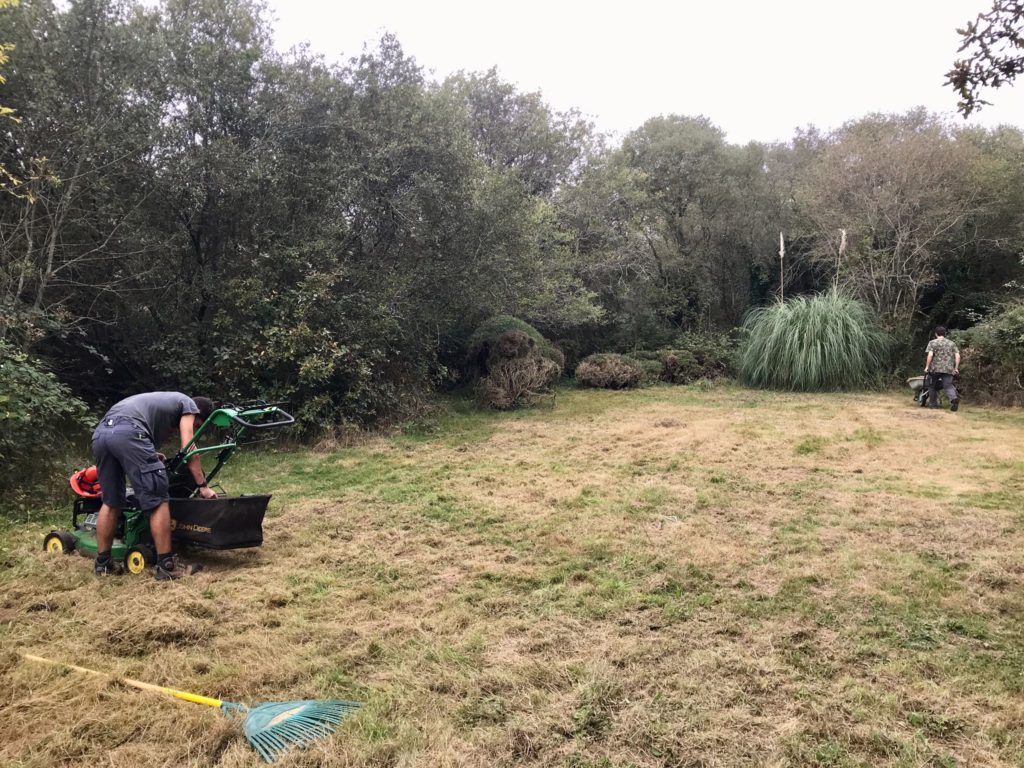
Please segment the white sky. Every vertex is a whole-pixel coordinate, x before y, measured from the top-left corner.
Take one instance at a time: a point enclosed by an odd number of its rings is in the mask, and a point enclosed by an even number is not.
[[[991,0],[731,0],[628,0],[624,2],[565,0],[520,0],[498,3],[485,0],[269,0],[280,49],[305,42],[334,62],[358,55],[366,42],[374,49],[383,31],[394,32],[406,52],[438,80],[457,70],[484,71],[495,65],[501,77],[525,91],[539,91],[554,109],[578,108],[602,130],[621,136],[658,114],[704,114],[726,131],[731,142],[787,140],[797,127],[812,124],[827,129],[872,111],[895,112],[922,105],[935,112],[954,114],[957,95],[942,83],[958,52],[956,28],[991,6]],[[989,106],[971,122],[1024,126],[1024,82],[988,93]]]

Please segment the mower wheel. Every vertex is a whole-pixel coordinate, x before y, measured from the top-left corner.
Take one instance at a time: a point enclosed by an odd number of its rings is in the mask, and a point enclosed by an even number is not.
[[[76,540],[72,534],[62,531],[52,531],[44,538],[43,547],[44,551],[50,554],[69,554],[75,550]]]
[[[128,550],[124,562],[126,568],[129,573],[136,575],[143,573],[146,569],[154,565],[156,561],[156,555],[154,549],[147,545],[138,545]]]

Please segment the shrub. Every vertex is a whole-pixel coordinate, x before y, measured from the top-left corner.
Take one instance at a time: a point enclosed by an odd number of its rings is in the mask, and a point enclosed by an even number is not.
[[[646,385],[651,384],[665,380],[663,359],[665,355],[665,350],[646,351],[640,350],[629,353],[629,357],[637,362],[640,366],[643,372],[642,383]]]
[[[579,343],[572,339],[560,339],[553,343],[563,354],[563,371],[567,374],[571,375],[574,371],[580,359],[580,352],[581,348]]]
[[[522,357],[501,360],[492,365],[487,376],[480,379],[476,386],[476,395],[481,404],[502,410],[507,410],[532,404],[546,392],[558,377],[560,370],[554,362],[539,355],[530,355]]]
[[[85,404],[73,396],[66,386],[38,360],[16,350],[0,341],[0,462],[4,466],[0,476],[0,509],[16,509],[32,492],[53,479],[58,470],[70,470],[62,464],[70,449],[82,438],[89,423]]]
[[[702,378],[710,379],[721,378],[730,378],[735,375],[737,364],[738,338],[736,332],[722,333],[700,332],[693,331],[682,334],[676,338],[672,345],[672,352],[680,359],[680,370],[684,372],[687,381]]]
[[[565,356],[562,350],[555,345],[545,341],[545,343],[539,346],[539,351],[542,356],[556,365],[558,370],[557,379],[565,369]]]
[[[561,372],[561,366],[541,349],[534,337],[521,330],[509,330],[481,342],[473,356],[478,376],[475,386],[476,395],[481,404],[504,410],[533,404],[558,378]]]
[[[688,351],[672,349],[661,349],[653,351],[639,351],[631,353],[631,356],[639,361],[646,371],[654,372],[656,367],[655,380],[676,384],[684,384],[698,377],[698,366],[695,359]]]
[[[753,386],[800,391],[827,391],[863,387],[877,380],[887,351],[888,338],[878,327],[869,309],[862,303],[835,291],[826,294],[798,298],[753,310],[748,316],[743,327],[746,335],[740,351],[739,368],[742,379]]]
[[[644,370],[640,362],[628,356],[616,354],[595,354],[589,356],[580,362],[576,368],[576,378],[580,385],[587,387],[607,388],[616,389],[634,387],[640,384],[644,377]]]
[[[653,385],[663,380],[663,373],[664,367],[662,362],[658,360],[642,359],[635,360],[639,365],[643,373],[641,383],[645,386]]]
[[[701,379],[714,379],[734,376],[737,342],[732,334],[717,334],[701,332],[689,332],[678,337],[672,347],[652,351],[634,352],[630,355],[641,361],[657,361],[660,367],[657,379],[674,384],[686,384]]]
[[[518,331],[532,338],[537,345],[544,343],[544,337],[532,326],[528,323],[510,315],[499,315],[490,318],[481,323],[471,335],[467,343],[470,352],[506,333],[512,331]]]
[[[661,369],[660,378],[668,383],[679,384],[687,383],[697,377],[697,364],[695,358],[686,351],[674,350],[665,350],[661,356]]]
[[[512,332],[523,334],[534,344],[538,353],[556,364],[560,376],[564,366],[564,354],[547,340],[532,326],[524,321],[509,315],[499,315],[484,321],[473,333],[467,342],[467,364],[472,378],[479,378],[488,375],[488,361],[492,354],[492,348],[498,338]],[[500,354],[498,359],[508,359],[508,354]]]
[[[968,330],[957,333],[955,339],[961,348],[961,381],[963,393],[969,393],[972,398],[987,400],[1005,405],[1024,405],[1024,301],[1003,306],[985,320]]]
[[[208,325],[210,350],[203,354],[188,323],[171,324],[153,341],[145,345],[141,335],[124,352],[131,355],[140,369],[150,368],[157,374],[126,386],[208,393],[216,399],[238,402],[257,398],[288,403],[287,409],[296,417],[296,425],[288,431],[289,438],[318,438],[351,428],[392,424],[419,413],[425,406],[431,390],[447,373],[436,357],[437,341],[424,334],[412,332],[390,307],[367,294],[343,290],[340,283],[313,274],[275,287],[269,294],[274,300],[254,300],[266,286],[256,276],[250,281],[228,280],[224,285],[224,297],[234,311],[221,311]]]

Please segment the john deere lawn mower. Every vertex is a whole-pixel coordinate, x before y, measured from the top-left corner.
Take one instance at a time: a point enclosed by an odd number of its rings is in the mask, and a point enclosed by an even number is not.
[[[267,432],[294,423],[293,417],[276,404],[257,402],[239,406],[227,405],[215,410],[195,433],[191,441],[167,463],[169,487],[172,539],[176,544],[219,550],[225,550],[260,546],[263,540],[262,523],[271,495],[228,495],[221,486],[214,486],[223,494],[215,499],[196,498],[196,486],[187,467],[188,459],[197,455],[216,453],[216,464],[204,474],[210,485],[239,447],[275,439]],[[44,539],[44,550],[55,554],[76,551],[89,558],[96,555],[96,525],[101,502],[95,466],[72,475],[70,483],[77,496],[73,506],[71,531],[53,530]],[[156,553],[149,527],[149,514],[140,509],[130,487],[111,553],[114,560],[122,562],[130,573],[138,574],[155,564]],[[200,439],[219,431],[216,444],[200,446]]]

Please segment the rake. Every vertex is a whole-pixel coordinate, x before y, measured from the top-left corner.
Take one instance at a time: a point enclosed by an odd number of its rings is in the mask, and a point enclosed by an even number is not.
[[[361,703],[343,700],[299,700],[287,702],[267,703],[252,707],[122,677],[118,677],[75,665],[51,660],[30,654],[23,654],[25,659],[116,680],[131,687],[171,696],[186,701],[218,708],[226,713],[244,715],[244,732],[249,742],[266,762],[273,763],[284,755],[289,749],[305,747],[317,740],[330,736],[345,717],[361,707]]]

